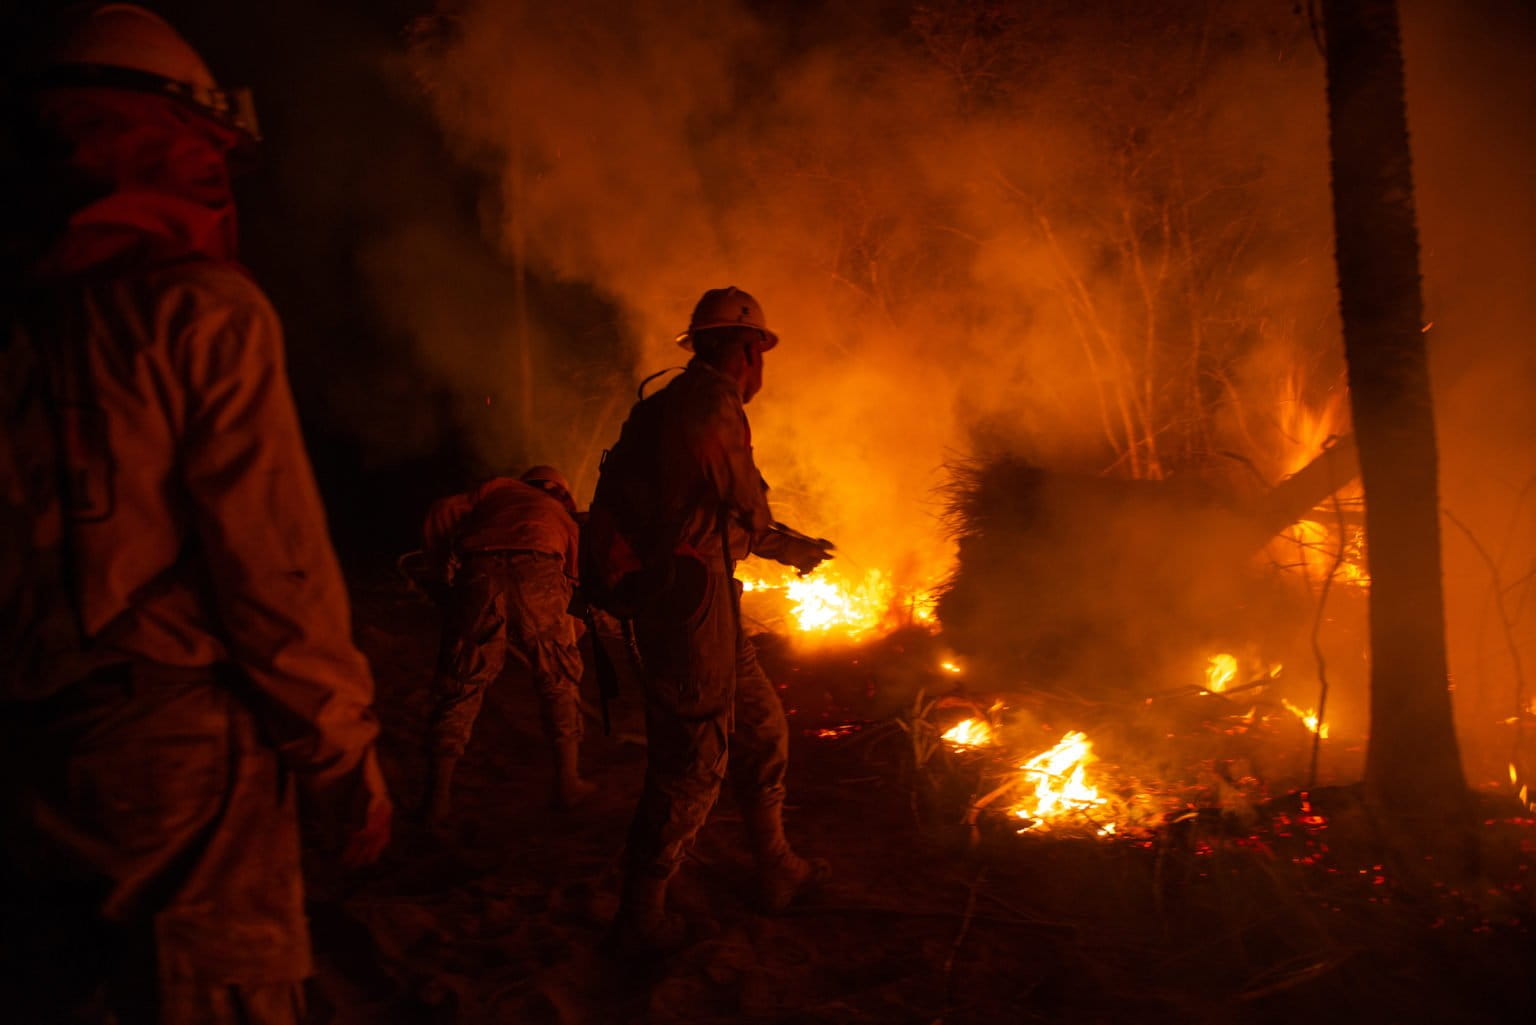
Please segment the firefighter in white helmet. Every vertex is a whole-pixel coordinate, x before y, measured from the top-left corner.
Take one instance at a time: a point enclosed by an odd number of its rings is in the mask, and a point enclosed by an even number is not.
[[[695,354],[683,373],[634,407],[605,462],[583,537],[583,589],[590,601],[631,622],[643,672],[648,745],[645,787],[628,835],[623,888],[614,937],[622,950],[663,953],[686,940],[686,926],[665,908],[665,892],[728,778],[757,866],[757,900],[764,911],[779,911],[827,877],[827,864],[798,857],[786,840],[782,821],[789,734],[782,705],[740,623],[734,563],[751,553],[808,571],[830,556],[830,546],[786,530],[773,521],[762,477],[754,464],[745,406],[762,387],[764,354],[778,343],[754,297],[735,287],[707,290],[677,341]]]
[[[0,601],[12,613],[0,627],[0,773],[6,924],[3,954],[12,991],[0,996],[7,1020],[190,1023],[294,1023],[303,1016],[302,980],[312,973],[300,863],[299,798],[346,865],[375,860],[390,836],[391,805],[378,766],[371,671],[351,640],[349,607],[287,383],[279,319],[237,258],[229,158],[256,141],[248,100],[218,86],[199,55],[160,17],[132,3],[73,7],[9,89],[29,217],[23,266],[8,270],[0,348]]]
[[[576,620],[569,612],[577,569],[578,524],[576,506],[566,479],[556,468],[540,464],[514,477],[493,476],[465,493],[438,500],[429,511],[423,530],[423,549],[444,597],[444,622],[428,740],[430,773],[425,814],[429,824],[441,829],[450,815],[452,781],[457,763],[466,750],[487,689],[501,673],[510,655],[527,670],[538,697],[543,731],[549,742],[552,760],[551,805],[569,810],[596,790],[579,772],[579,749],[584,730],[578,690],[582,671]]]

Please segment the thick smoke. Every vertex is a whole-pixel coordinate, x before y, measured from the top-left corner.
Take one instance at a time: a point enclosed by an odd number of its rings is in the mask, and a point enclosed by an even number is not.
[[[1458,716],[1468,763],[1486,770],[1481,778],[1502,778],[1513,745],[1506,721],[1517,714],[1516,695],[1522,692],[1527,720],[1535,714],[1531,673],[1536,664],[1536,347],[1531,342],[1536,296],[1529,279],[1536,254],[1536,194],[1531,187],[1531,168],[1536,162],[1536,82],[1528,58],[1536,41],[1536,20],[1526,5],[1498,0],[1464,8],[1417,0],[1404,8],[1409,114],[1421,232],[1422,262],[1439,437],[1448,624]],[[1536,770],[1527,752],[1524,773]]]
[[[671,341],[702,289],[733,283],[757,294],[784,342],[770,357],[767,387],[751,408],[758,454],[783,517],[841,541],[848,564],[890,570],[911,587],[933,582],[948,562],[931,492],[955,456],[1007,452],[1049,467],[1143,477],[1207,476],[1229,490],[1271,483],[1305,463],[1329,433],[1347,431],[1333,261],[1322,62],[1305,11],[1277,3],[1206,3],[1150,11],[1142,4],[839,5],[837,10],[729,3],[470,0],[446,4],[416,26],[410,63],[455,151],[486,178],[485,231],[526,274],[605,296],[632,346],[626,362],[575,344],[549,308],[526,315],[534,362],[485,363],[424,327],[421,340],[444,373],[514,377],[534,365],[546,449],[590,487],[596,451],[614,435],[629,381],[683,360]],[[1536,226],[1526,167],[1533,99],[1522,56],[1530,25],[1512,5],[1458,13],[1428,2],[1405,4],[1405,36],[1444,460],[1447,525],[1453,665],[1478,701],[1460,706],[1468,729],[1509,712],[1516,679],[1511,640],[1532,664],[1533,474],[1528,270]],[[1492,566],[1506,590],[1491,601]]]
[[[1328,318],[1325,185],[1317,167],[1296,175],[1321,133],[1320,70],[1294,17],[1246,29],[1218,10],[1168,24],[1072,14],[1069,5],[1045,5],[1025,17],[959,5],[917,8],[900,25],[827,25],[802,12],[794,29],[742,5],[662,3],[545,5],[512,1],[453,4],[421,28],[414,65],[458,151],[490,173],[496,187],[488,229],[543,273],[592,285],[623,310],[642,373],[679,361],[671,341],[701,289],[733,283],[757,293],[785,343],[770,358],[768,386],[752,409],[758,454],[787,512],[844,543],[852,558],[921,577],[944,569],[930,495],[946,460],[984,443],[1059,464],[1161,477],[1212,448],[1210,418],[1229,419],[1254,354],[1270,342],[1293,354]],[[1262,205],[1302,194],[1307,212],[1269,224]],[[1271,393],[1249,435],[1274,431]]]

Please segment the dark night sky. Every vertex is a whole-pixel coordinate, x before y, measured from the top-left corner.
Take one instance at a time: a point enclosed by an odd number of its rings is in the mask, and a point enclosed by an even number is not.
[[[290,0],[238,3],[175,2],[156,5],[202,48],[218,76],[253,88],[265,138],[263,160],[240,184],[244,255],[286,320],[292,379],[339,547],[350,556],[396,552],[412,546],[419,513],[431,498],[460,486],[473,468],[459,439],[450,397],[414,374],[407,341],[375,312],[358,258],[372,235],[406,215],[453,223],[464,238],[475,239],[479,181],[444,153],[435,127],[413,91],[400,57],[406,25],[428,5],[420,1],[336,0],[321,4]],[[357,410],[335,404],[337,379],[350,376],[377,400],[373,415],[411,419],[427,437],[426,450],[395,462],[364,449]],[[482,250],[487,288],[497,288],[499,261],[488,244]]]
[[[449,157],[404,65],[405,33],[412,19],[431,7],[425,0],[348,0],[209,3],[172,0],[144,5],[165,15],[200,50],[222,84],[252,88],[265,140],[257,164],[237,181],[243,255],[284,319],[292,382],[339,550],[354,558],[397,553],[413,546],[420,513],[432,497],[462,486],[468,476],[488,468],[470,454],[461,433],[464,406],[413,366],[409,340],[377,312],[360,258],[374,236],[405,219],[446,225],[480,266],[465,294],[483,293],[488,308],[510,287],[506,268],[490,244],[480,242],[477,215],[482,179]],[[615,344],[602,302],[581,290],[533,282],[532,301],[576,312],[576,336],[600,347]],[[421,443],[402,459],[367,444],[369,417],[405,421]],[[10,38],[25,38],[25,26],[66,3],[7,4],[2,24],[24,26]]]

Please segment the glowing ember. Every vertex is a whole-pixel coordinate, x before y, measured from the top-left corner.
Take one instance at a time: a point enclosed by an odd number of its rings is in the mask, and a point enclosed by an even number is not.
[[[1509,764],[1509,774],[1511,785],[1517,789],[1517,796],[1519,800],[1528,810],[1536,811],[1536,800],[1533,800],[1528,785],[1521,782],[1517,767],[1513,762]]]
[[[1015,816],[1029,823],[1021,832],[1042,832],[1074,820],[1085,818],[1093,810],[1105,807],[1109,802],[1087,779],[1088,766],[1095,760],[1091,744],[1083,733],[1070,730],[1056,746],[1036,756],[1021,766],[1021,786],[1026,795],[1010,809]]]
[[[954,662],[947,660],[940,663],[941,669],[952,674],[958,674],[962,672],[961,668]]]
[[[1327,723],[1320,723],[1315,709],[1308,709],[1304,711],[1299,707],[1282,698],[1282,705],[1304,723],[1309,730],[1318,735],[1323,739],[1329,739],[1329,728]]]
[[[942,735],[943,740],[958,747],[978,747],[989,746],[994,743],[993,732],[986,721],[975,718],[968,718],[956,724]]]
[[[1210,656],[1206,676],[1206,688],[1213,693],[1221,693],[1234,681],[1237,671],[1237,660],[1235,656],[1225,653]]]

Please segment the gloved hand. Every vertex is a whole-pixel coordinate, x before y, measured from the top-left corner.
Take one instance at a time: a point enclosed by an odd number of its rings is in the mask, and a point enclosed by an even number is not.
[[[832,549],[810,540],[787,537],[781,561],[795,568],[802,576],[811,572],[823,562],[832,557]]]
[[[391,839],[393,807],[374,751],[370,751],[359,769],[359,779],[350,799],[345,821],[341,825],[341,850],[339,859],[344,868],[359,868],[376,862]]]
[[[388,844],[392,834],[393,805],[386,799],[373,805],[368,812],[363,827],[355,830],[347,837],[340,859],[341,865],[349,869],[362,867],[376,862]]]
[[[832,557],[835,546],[826,539],[810,537],[775,521],[769,528],[756,535],[752,548],[752,554],[793,567],[802,575],[811,572],[821,563]]]

